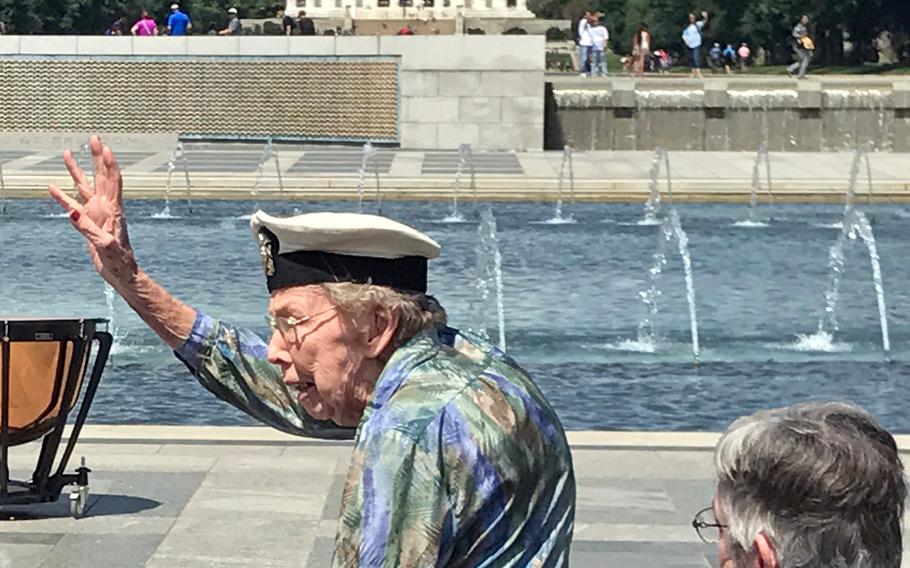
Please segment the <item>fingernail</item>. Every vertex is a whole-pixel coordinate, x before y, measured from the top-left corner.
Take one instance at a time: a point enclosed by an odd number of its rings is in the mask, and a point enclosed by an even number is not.
[[[78,222],[81,216],[80,212],[76,210],[74,210],[70,213],[70,217],[73,222]]]

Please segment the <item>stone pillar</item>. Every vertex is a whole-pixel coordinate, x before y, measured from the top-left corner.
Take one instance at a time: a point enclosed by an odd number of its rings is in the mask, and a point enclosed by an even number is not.
[[[613,111],[613,150],[635,150],[637,142],[636,123],[636,103],[635,81],[628,79],[613,79],[612,84],[612,91],[611,96]]]
[[[893,152],[910,152],[910,83],[894,80],[893,85],[892,97],[894,108],[894,126],[891,133],[893,142]]]
[[[705,85],[704,105],[705,117],[705,128],[704,151],[723,151],[729,149],[728,126],[726,112],[729,103],[728,98],[726,81],[708,81]]]
[[[822,100],[821,83],[814,81],[799,81],[798,86],[798,98],[799,122],[797,136],[797,151],[820,151],[822,147],[823,130],[822,115]]]

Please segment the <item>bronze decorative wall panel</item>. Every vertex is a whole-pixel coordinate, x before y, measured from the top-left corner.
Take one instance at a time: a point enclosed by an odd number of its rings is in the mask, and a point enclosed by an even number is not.
[[[312,140],[351,140],[398,141],[399,76],[397,58],[187,57],[159,57],[124,56],[120,57],[0,58],[0,130],[27,131],[170,132],[216,138],[261,138],[266,136]]]

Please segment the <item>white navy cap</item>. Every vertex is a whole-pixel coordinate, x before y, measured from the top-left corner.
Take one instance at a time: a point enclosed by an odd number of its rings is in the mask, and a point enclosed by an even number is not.
[[[270,292],[286,287],[327,282],[352,282],[385,286],[404,291],[425,293],[427,286],[427,261],[439,256],[440,247],[433,239],[413,228],[382,216],[365,214],[320,212],[287,217],[274,217],[260,210],[251,216],[251,231],[259,243],[262,263]]]
[[[177,10],[179,9],[179,5],[176,3],[172,3],[170,7],[171,10]]]
[[[233,14],[237,14],[238,12],[236,8],[233,7],[228,9],[228,13]]]

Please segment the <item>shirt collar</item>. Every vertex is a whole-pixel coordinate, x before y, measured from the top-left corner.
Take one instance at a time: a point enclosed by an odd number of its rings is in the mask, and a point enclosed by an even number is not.
[[[366,408],[358,428],[358,432],[368,420],[374,411],[384,406],[399,389],[412,370],[420,364],[435,356],[439,349],[445,346],[452,347],[459,332],[455,329],[447,327],[422,331],[411,338],[395,351],[377,379],[371,399]]]

